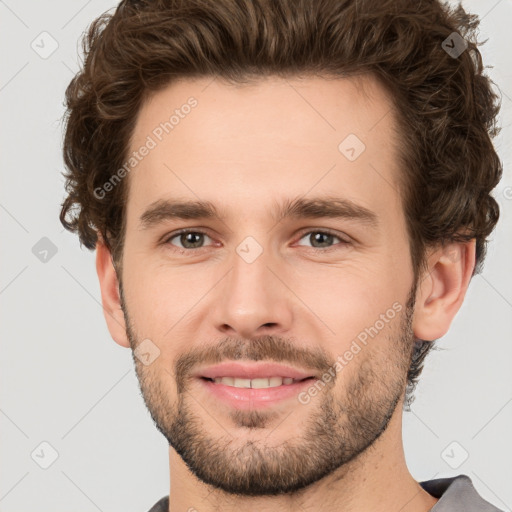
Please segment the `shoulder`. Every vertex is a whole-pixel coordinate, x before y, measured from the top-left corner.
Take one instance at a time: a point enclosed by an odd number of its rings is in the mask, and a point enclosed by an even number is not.
[[[419,482],[423,489],[433,496],[440,499],[431,510],[431,512],[448,512],[458,510],[469,512],[503,512],[480,496],[476,490],[469,476],[462,474],[457,476],[448,478],[441,478],[427,481]]]
[[[148,512],[168,512],[169,508],[169,496],[166,496],[162,498],[156,503],[153,506]]]

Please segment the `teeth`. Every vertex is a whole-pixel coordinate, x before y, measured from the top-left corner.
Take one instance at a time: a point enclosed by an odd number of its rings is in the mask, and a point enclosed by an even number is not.
[[[251,380],[250,381],[250,387],[258,389],[267,388],[271,386],[270,383],[270,379],[268,378],[256,378]],[[276,378],[274,384],[273,382],[272,387],[281,385],[282,381],[281,379],[277,378]],[[277,381],[281,380],[281,382]]]
[[[268,378],[257,378],[251,379],[227,377],[218,377],[214,379],[215,383],[219,384],[219,383],[239,388],[250,388],[261,389],[275,387],[283,385],[289,385],[295,382],[293,378],[272,377]]]

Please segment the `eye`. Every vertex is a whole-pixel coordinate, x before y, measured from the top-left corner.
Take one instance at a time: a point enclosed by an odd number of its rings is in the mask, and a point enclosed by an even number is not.
[[[197,230],[183,229],[172,234],[161,242],[165,245],[170,243],[178,252],[183,253],[190,252],[193,250],[203,249],[204,237],[211,239],[203,230]],[[332,249],[336,249],[338,245],[346,245],[351,244],[349,240],[344,239],[328,230],[310,230],[302,233],[301,240],[308,236],[313,249],[318,250],[322,252],[326,252]],[[331,245],[336,238],[340,244]],[[180,246],[172,242],[176,238]]]
[[[324,249],[328,250],[332,249],[336,249],[337,244],[331,245],[334,239],[336,239],[344,245],[350,243],[349,240],[346,240],[328,230],[311,230],[302,234],[300,240],[307,237],[312,244],[312,248],[320,250]]]
[[[210,238],[205,232],[198,230],[188,230],[184,229],[173,234],[169,237],[164,240],[163,244],[170,244],[172,239],[178,238],[179,243],[183,245],[177,247],[179,252],[187,252],[187,249],[201,249],[200,245],[205,237]]]

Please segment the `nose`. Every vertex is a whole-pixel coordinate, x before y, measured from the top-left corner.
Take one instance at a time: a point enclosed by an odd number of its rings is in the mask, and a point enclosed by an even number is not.
[[[292,304],[291,300],[293,296],[286,284],[286,279],[278,262],[264,252],[253,261],[249,262],[237,254],[234,255],[232,268],[217,291],[215,296],[214,317],[216,327],[222,334],[250,339],[252,337],[271,334],[281,334],[290,330],[293,318]]]

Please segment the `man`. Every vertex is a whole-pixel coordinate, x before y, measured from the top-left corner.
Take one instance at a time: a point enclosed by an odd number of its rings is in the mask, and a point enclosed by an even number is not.
[[[490,193],[501,177],[501,164],[492,144],[498,107],[472,35],[477,22],[460,8],[452,11],[434,1],[250,0],[123,1],[114,14],[101,16],[89,29],[84,68],[72,81],[66,93],[68,112],[64,151],[68,183],[60,220],[90,249],[97,249],[97,268],[106,321],[114,341],[132,350],[142,395],[156,425],[169,443],[171,492],[150,511],[226,511],[251,510],[393,511],[498,510],[478,495],[467,475],[418,483],[407,470],[402,443],[402,411],[410,405],[423,360],[437,338],[444,336],[462,303],[472,276],[482,267],[487,239],[498,219],[498,207]]]

